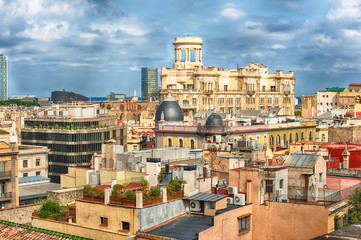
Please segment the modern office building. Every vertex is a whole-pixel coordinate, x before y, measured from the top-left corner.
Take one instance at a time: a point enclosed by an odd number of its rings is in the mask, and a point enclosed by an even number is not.
[[[48,157],[49,167],[48,172],[51,182],[60,183],[60,174],[64,174],[68,173],[68,167],[90,167],[93,154],[102,152],[102,144],[111,139],[115,140],[117,144],[126,146],[127,136],[127,131],[126,126],[117,125],[117,117],[110,117],[106,115],[106,110],[99,109],[99,105],[93,104],[69,104],[67,105],[54,105],[44,112],[42,116],[25,118],[25,126],[22,130],[22,144],[45,146],[50,149]]]
[[[7,58],[4,54],[0,53],[0,100],[7,100],[8,98],[8,67]]]
[[[295,88],[295,77],[293,71],[285,72],[278,70],[274,73],[269,72],[266,65],[255,63],[251,63],[244,68],[230,69],[225,69],[215,66],[204,67],[202,59],[202,38],[196,37],[180,37],[175,39],[174,44],[175,56],[173,68],[162,67],[160,75],[161,79],[160,102],[164,100],[170,90],[174,98],[180,105],[184,113],[185,121],[191,121],[194,114],[201,110],[213,110],[214,107],[221,112],[234,114],[241,110],[260,110],[264,113],[275,107],[281,108],[280,114],[285,115],[294,115]]]
[[[126,97],[126,95],[122,93],[117,93],[111,92],[107,94],[107,101],[123,101]]]
[[[76,101],[88,101],[88,99],[87,97],[77,93],[72,92],[68,92],[64,90],[62,91],[53,91],[51,94],[51,99],[54,104],[59,104],[70,103]]]
[[[158,69],[155,67],[143,67],[141,70],[141,84],[142,96],[142,100],[150,100],[150,97],[152,100],[160,98],[159,97],[158,74]]]

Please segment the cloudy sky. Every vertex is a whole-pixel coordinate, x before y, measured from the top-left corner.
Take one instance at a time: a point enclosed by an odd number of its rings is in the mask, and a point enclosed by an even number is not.
[[[30,94],[41,96],[50,96],[51,91],[64,89],[81,93],[90,96],[104,96],[109,92],[123,92],[130,96],[135,88],[140,94],[140,70],[141,66],[171,67],[174,55],[172,46],[173,38],[181,36],[199,36],[203,38],[203,64],[228,68],[244,67],[251,61],[267,65],[272,72],[276,70],[295,71],[296,78],[296,95],[307,94],[332,86],[346,86],[350,83],[360,83],[361,65],[361,0],[252,0],[224,1],[206,0],[202,1],[188,0],[125,0],[121,1],[91,0],[0,0],[0,51],[9,57],[9,95]]]

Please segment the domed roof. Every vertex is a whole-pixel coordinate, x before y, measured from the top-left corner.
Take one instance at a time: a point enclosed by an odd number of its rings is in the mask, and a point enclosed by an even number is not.
[[[182,109],[181,108],[171,95],[170,91],[169,93],[165,100],[158,106],[155,117],[155,121],[165,120],[166,121],[183,121],[184,118]]]
[[[223,121],[220,115],[218,114],[214,111],[211,115],[207,118],[206,123],[205,125],[211,127],[223,127]]]

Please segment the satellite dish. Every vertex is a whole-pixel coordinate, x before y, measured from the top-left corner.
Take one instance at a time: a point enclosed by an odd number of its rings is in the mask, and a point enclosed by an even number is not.
[[[301,190],[296,190],[296,194],[298,198],[299,196],[299,198],[303,196],[303,194],[299,191]]]
[[[316,197],[314,191],[313,193],[312,191],[310,195],[313,201],[314,199],[315,201]]]

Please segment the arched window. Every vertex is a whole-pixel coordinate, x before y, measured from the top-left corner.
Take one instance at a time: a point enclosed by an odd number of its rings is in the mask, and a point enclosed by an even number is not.
[[[325,142],[325,134],[322,134],[321,137],[321,142]]]
[[[170,138],[168,138],[168,147],[172,147],[172,139]]]
[[[309,141],[312,141],[312,132],[310,130],[309,135]]]
[[[286,145],[287,143],[287,138],[285,133],[283,137],[284,143],[282,144]]]
[[[270,146],[273,146],[274,144],[274,137],[272,136],[270,136]]]
[[[292,140],[293,142],[292,138],[292,134],[290,134],[289,139],[289,143],[292,144],[293,143]]]
[[[304,138],[304,133],[302,131],[301,136],[301,141],[302,141],[306,140]]]
[[[183,139],[179,139],[179,147],[181,147],[182,149],[183,145]]]
[[[191,149],[194,149],[195,148],[195,144],[193,139],[189,142],[191,143],[190,146],[191,144]]]
[[[276,140],[277,146],[280,146],[280,136],[278,134]]]
[[[296,133],[295,138],[295,143],[297,143],[299,141],[298,137],[298,133]]]

